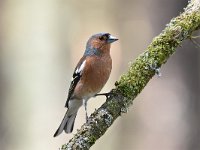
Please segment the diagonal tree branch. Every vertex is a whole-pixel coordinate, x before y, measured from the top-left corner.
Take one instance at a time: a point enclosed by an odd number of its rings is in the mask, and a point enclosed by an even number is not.
[[[108,97],[105,103],[89,117],[89,121],[82,126],[81,128],[67,144],[62,145],[62,150],[73,149],[83,149],[87,150],[98,140],[121,114],[122,113],[126,113],[128,108],[129,108],[135,98],[142,90],[153,76],[158,73],[160,68],[176,50],[177,47],[180,46],[183,41],[190,38],[192,33],[200,28],[200,0],[192,0],[184,10],[184,12],[175,18],[173,18],[160,35],[154,38],[152,42],[148,47],[146,51],[137,58],[134,63],[131,64],[128,72],[121,76],[120,80],[115,83],[116,88],[112,90],[112,96]]]

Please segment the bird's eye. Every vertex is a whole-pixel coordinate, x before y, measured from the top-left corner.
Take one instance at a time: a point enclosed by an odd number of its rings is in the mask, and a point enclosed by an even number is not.
[[[105,37],[104,36],[100,36],[99,38],[101,41],[105,40]]]

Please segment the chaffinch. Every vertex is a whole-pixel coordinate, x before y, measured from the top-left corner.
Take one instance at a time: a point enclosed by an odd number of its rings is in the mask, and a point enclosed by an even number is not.
[[[73,74],[72,80],[71,83],[68,94],[68,97],[65,105],[68,109],[59,127],[55,133],[54,136],[55,137],[62,133],[63,129],[66,133],[71,133],[73,129],[74,123],[78,110],[82,105],[84,103],[85,108],[86,112],[86,119],[87,117],[87,100],[92,97],[99,93],[107,81],[110,75],[112,67],[112,60],[110,54],[110,49],[111,43],[112,43],[118,40],[118,39],[112,36],[111,34],[107,33],[101,33],[91,36],[89,39],[86,46],[86,49],[83,56],[78,63]]]

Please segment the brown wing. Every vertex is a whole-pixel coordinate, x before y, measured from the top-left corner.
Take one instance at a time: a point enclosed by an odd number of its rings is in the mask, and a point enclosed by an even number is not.
[[[82,69],[80,68],[83,63],[86,59],[85,58],[87,57],[83,56],[80,60],[76,67],[74,71],[72,80],[70,86],[68,93],[68,96],[65,106],[66,107],[68,108],[68,105],[69,101],[71,98],[74,92],[74,90],[78,82],[80,81],[83,69],[82,67]]]

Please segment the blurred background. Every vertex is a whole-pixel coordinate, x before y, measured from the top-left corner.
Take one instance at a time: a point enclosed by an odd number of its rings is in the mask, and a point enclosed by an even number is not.
[[[79,112],[75,124],[75,128],[72,134],[67,135],[63,134],[56,138],[52,137],[60,123],[66,110],[64,106],[72,74],[77,63],[84,51],[86,42],[92,34],[102,32],[108,32],[121,39],[112,45],[111,52],[113,59],[113,68],[111,76],[107,84],[102,92],[106,92],[113,88],[115,81],[119,79],[120,75],[127,70],[129,62],[134,59],[145,50],[155,36],[158,35],[165,26],[171,19],[179,14],[187,4],[187,0],[128,0],[124,1],[118,0],[82,0],[84,1],[72,0],[1,0],[0,3],[0,146],[2,150],[34,150],[57,149],[71,138],[76,131],[85,122],[85,115],[83,107]],[[199,86],[200,82],[199,67],[199,50],[192,42],[188,40],[178,50],[161,69],[162,77],[155,76],[135,100],[128,113],[117,119],[101,139],[90,149],[95,150],[161,150],[199,150],[200,146],[200,103]],[[105,101],[105,97],[98,97],[89,101],[89,114],[97,108]]]

